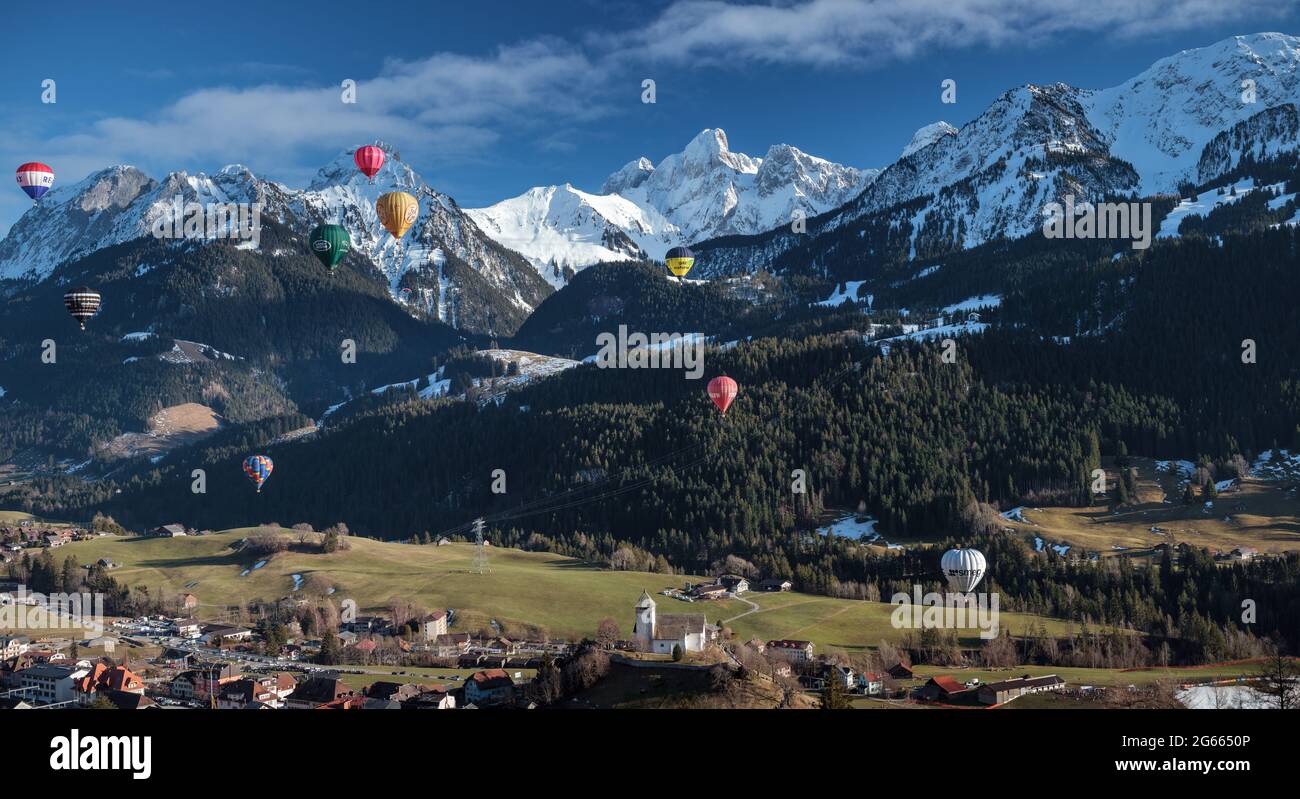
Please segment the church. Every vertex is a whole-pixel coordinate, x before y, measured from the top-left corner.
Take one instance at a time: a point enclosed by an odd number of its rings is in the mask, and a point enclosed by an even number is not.
[[[716,636],[716,626],[707,624],[704,614],[672,614],[656,615],[656,603],[645,590],[635,608],[635,619],[631,638],[640,651],[664,654],[672,654],[674,647],[680,647],[683,653],[703,651],[708,642]]]

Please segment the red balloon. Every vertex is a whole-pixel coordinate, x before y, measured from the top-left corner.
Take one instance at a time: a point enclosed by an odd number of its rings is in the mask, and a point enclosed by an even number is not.
[[[362,173],[371,179],[380,170],[385,160],[385,155],[382,149],[373,145],[367,145],[357,149],[354,155],[354,161]]]
[[[738,393],[738,385],[732,378],[725,376],[720,376],[712,379],[707,386],[709,397],[724,415]]]

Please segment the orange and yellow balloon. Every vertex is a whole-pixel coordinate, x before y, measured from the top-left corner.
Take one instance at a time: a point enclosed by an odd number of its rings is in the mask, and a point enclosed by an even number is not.
[[[378,199],[376,205],[376,211],[381,222],[394,238],[401,238],[414,223],[418,217],[419,211],[419,204],[415,197],[405,192],[391,192],[381,195]]]

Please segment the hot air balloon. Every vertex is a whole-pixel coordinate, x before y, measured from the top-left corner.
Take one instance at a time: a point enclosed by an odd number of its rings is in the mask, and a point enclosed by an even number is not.
[[[273,461],[266,455],[251,455],[243,462],[243,469],[246,474],[254,483],[259,494],[262,486],[272,473],[273,469]]]
[[[48,165],[38,162],[27,162],[18,167],[16,171],[16,177],[18,185],[35,203],[50,189],[54,180],[54,172]]]
[[[738,385],[732,378],[725,376],[720,376],[712,379],[707,386],[707,392],[714,403],[724,415],[738,393]]]
[[[85,331],[85,322],[97,314],[101,305],[101,297],[100,293],[88,287],[83,286],[69,291],[64,295],[65,306],[70,314],[79,322],[81,329]]]
[[[354,154],[354,160],[358,168],[373,183],[374,176],[381,168],[385,160],[385,153],[381,148],[373,145],[367,145],[357,149]]]
[[[948,551],[942,556],[941,567],[951,590],[962,594],[969,593],[980,582],[986,571],[986,560],[982,553],[974,549],[964,549],[959,547]]]
[[[669,250],[665,257],[666,265],[673,275],[679,278],[683,277],[690,271],[693,266],[695,258],[693,252],[685,246],[678,246]]]
[[[349,234],[345,228],[336,224],[323,224],[315,228],[311,233],[309,239],[313,252],[320,262],[332,271],[350,250],[351,243]]]
[[[376,205],[377,213],[381,222],[394,238],[400,239],[416,220],[419,212],[419,204],[415,197],[404,192],[392,192],[381,195],[378,199]]]

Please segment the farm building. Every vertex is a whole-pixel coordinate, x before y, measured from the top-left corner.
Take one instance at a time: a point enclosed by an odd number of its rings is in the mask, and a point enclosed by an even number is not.
[[[1024,677],[983,685],[978,690],[978,698],[981,703],[989,705],[1006,703],[1022,695],[1047,691],[1061,690],[1066,685],[1066,681],[1056,675],[1046,675],[1041,677],[1033,678]]]

